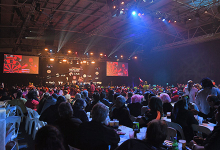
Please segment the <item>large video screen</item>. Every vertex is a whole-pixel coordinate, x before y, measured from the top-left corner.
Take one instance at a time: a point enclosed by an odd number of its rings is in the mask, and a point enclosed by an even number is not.
[[[15,55],[8,54],[4,54],[4,64],[3,73],[19,73],[34,74],[38,74],[39,72],[39,57],[33,56]]]
[[[106,66],[106,76],[128,76],[128,63],[120,62],[111,62],[107,61]]]

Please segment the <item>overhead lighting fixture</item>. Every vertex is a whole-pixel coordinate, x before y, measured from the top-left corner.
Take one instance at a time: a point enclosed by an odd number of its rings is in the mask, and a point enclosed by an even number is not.
[[[76,64],[79,64],[79,62],[78,60]]]
[[[83,60],[83,63],[87,63],[87,61],[85,60]]]
[[[176,21],[175,19],[174,23],[178,22]]]
[[[95,61],[94,60],[90,63],[95,64]]]
[[[45,51],[48,51],[48,48],[45,48]]]
[[[137,56],[135,56],[134,59],[137,59]]]
[[[67,60],[65,59],[63,59],[63,62],[67,62]]]
[[[206,10],[203,12],[207,14],[209,12]]]
[[[50,58],[50,61],[54,61],[54,58]]]
[[[125,2],[121,2],[122,6],[124,3]]]
[[[117,6],[113,6],[113,9],[117,8],[115,7]]]
[[[102,52],[101,54],[100,52],[100,56],[103,56]]]
[[[121,58],[123,58],[123,55],[121,55]]]
[[[71,50],[68,50],[68,53],[71,53]]]
[[[191,21],[193,19],[190,18],[187,20]]]
[[[92,51],[90,54],[91,55],[93,55]]]

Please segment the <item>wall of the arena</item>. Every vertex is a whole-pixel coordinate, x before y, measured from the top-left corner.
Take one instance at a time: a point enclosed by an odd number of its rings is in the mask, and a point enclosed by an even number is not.
[[[92,81],[97,82],[102,82],[103,85],[122,85],[135,86],[139,84],[139,76],[142,80],[147,81],[152,85],[167,85],[167,83],[170,85],[178,83],[186,83],[190,79],[197,83],[204,77],[209,77],[214,80],[217,84],[220,83],[220,58],[219,60],[220,52],[220,40],[210,42],[193,45],[176,49],[163,51],[153,52],[148,51],[150,50],[144,50],[143,54],[139,55],[137,60],[132,60],[128,61],[128,77],[106,77],[106,62],[97,62],[92,67],[92,64],[84,66],[84,74],[94,74],[95,68],[99,67],[99,77],[97,81],[93,78],[87,79],[87,82]],[[3,63],[4,53],[0,53],[0,81],[10,85],[16,84],[21,85],[27,85],[30,81],[36,85],[44,85],[48,81],[47,76],[47,65],[51,63],[45,58],[39,58],[39,75],[25,74],[3,74]],[[71,65],[59,64],[58,61],[54,64],[54,73],[56,72],[60,74],[64,73],[68,73],[68,68],[73,66],[77,67],[75,63]],[[57,81],[62,78],[53,77]],[[65,76],[62,80],[65,81]]]

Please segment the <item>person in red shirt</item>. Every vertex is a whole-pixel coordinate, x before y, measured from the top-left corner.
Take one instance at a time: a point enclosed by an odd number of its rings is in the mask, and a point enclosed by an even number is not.
[[[94,93],[95,89],[95,86],[92,81],[90,87],[90,92],[93,93]]]
[[[37,107],[39,103],[38,101],[34,99],[35,95],[34,96],[35,92],[32,90],[28,92],[28,98],[26,104],[25,102],[25,106],[34,110],[37,111]]]
[[[174,91],[173,94],[172,99],[171,97],[172,102],[177,102],[179,100],[179,96],[181,95],[178,95],[178,91]]]

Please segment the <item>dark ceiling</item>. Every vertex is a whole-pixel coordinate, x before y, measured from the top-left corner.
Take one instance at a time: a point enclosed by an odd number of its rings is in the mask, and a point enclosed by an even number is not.
[[[109,56],[117,54],[122,54],[128,57],[144,53],[150,51],[154,51],[165,50],[179,47],[218,39],[219,38],[220,0],[128,0],[63,0],[0,0],[0,48],[12,48],[14,53],[20,49],[28,49],[40,51],[46,47],[50,47],[61,53],[69,49],[83,53],[90,52],[101,52]],[[140,12],[141,16],[136,16],[130,15],[133,9]],[[161,19],[167,19],[164,21]]]

